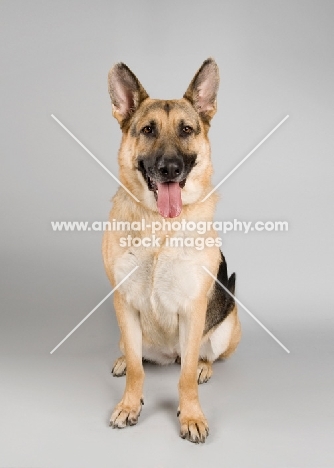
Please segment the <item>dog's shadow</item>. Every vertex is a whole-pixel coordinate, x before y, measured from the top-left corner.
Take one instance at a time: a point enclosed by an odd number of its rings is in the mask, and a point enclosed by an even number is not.
[[[177,415],[178,403],[179,405],[177,394],[177,383],[180,371],[180,367],[177,363],[166,366],[161,366],[148,361],[143,361],[145,372],[151,381],[147,389],[148,399],[148,404],[143,413],[143,421],[146,420],[159,413],[168,418],[172,421],[175,428],[179,428],[179,425]],[[165,376],[167,372],[171,378],[168,380],[170,388],[170,397],[163,395],[159,396],[159,389],[156,388],[156,383],[161,378],[160,373]],[[149,394],[155,392],[154,402]],[[173,385],[172,381],[175,381],[175,385]]]
[[[150,407],[147,412],[143,413],[143,421],[148,419],[152,416],[161,413],[164,418],[168,418],[173,424],[176,430],[179,430],[179,424],[177,414],[178,403],[177,399],[169,398],[171,399],[164,399],[156,401],[155,404]]]
[[[144,395],[144,403],[140,417],[140,423],[143,423],[159,413],[170,419],[177,430],[179,429],[179,424],[177,414],[178,405],[177,390],[177,386],[171,386],[171,390],[172,394],[171,398],[163,397],[159,398],[159,391],[153,390],[155,386],[154,380],[159,379],[159,372],[165,372],[167,368],[169,373],[175,373],[176,379],[176,383],[179,374],[180,366],[176,364],[169,366],[160,366],[152,362],[144,361],[143,363],[145,372],[150,378],[151,382]],[[112,386],[112,397],[116,405],[121,396],[119,392],[119,385],[115,386]],[[118,379],[116,381],[125,385],[125,376],[120,377],[111,377],[114,379]],[[154,392],[155,394],[154,402],[150,395]],[[107,424],[109,427],[109,418]],[[174,392],[176,396],[172,396]]]

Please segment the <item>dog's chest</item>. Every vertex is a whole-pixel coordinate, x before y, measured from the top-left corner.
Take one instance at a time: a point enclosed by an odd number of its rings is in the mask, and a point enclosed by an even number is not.
[[[167,248],[163,249],[158,252],[146,248],[137,248],[126,251],[115,263],[115,277],[118,284],[135,266],[139,266],[130,277],[121,285],[120,290],[125,297],[128,304],[140,312],[141,321],[143,330],[143,335],[147,337],[151,335],[155,337],[154,341],[178,336],[178,314],[187,310],[187,306],[200,294],[203,261],[203,253],[192,249],[187,250]]]

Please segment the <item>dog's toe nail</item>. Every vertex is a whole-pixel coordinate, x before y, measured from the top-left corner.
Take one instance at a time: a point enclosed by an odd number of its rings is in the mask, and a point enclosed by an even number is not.
[[[177,417],[179,417],[180,413],[181,413],[179,409],[177,412]]]
[[[188,433],[188,431],[184,429],[180,431],[180,437],[184,439],[187,437]]]

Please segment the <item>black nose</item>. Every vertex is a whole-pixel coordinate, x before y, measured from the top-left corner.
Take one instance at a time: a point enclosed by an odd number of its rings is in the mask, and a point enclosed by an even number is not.
[[[181,173],[183,169],[183,160],[180,158],[175,157],[171,158],[170,156],[169,158],[165,157],[167,158],[162,158],[158,165],[158,170],[160,174],[164,180],[169,181],[177,178]]]

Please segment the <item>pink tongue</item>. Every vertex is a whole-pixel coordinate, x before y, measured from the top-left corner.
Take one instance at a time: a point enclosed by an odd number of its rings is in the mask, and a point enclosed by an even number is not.
[[[170,182],[166,183],[157,183],[158,189],[158,196],[157,205],[160,215],[166,218],[168,217],[171,218],[177,217],[181,212],[182,208],[181,189],[178,182]]]

